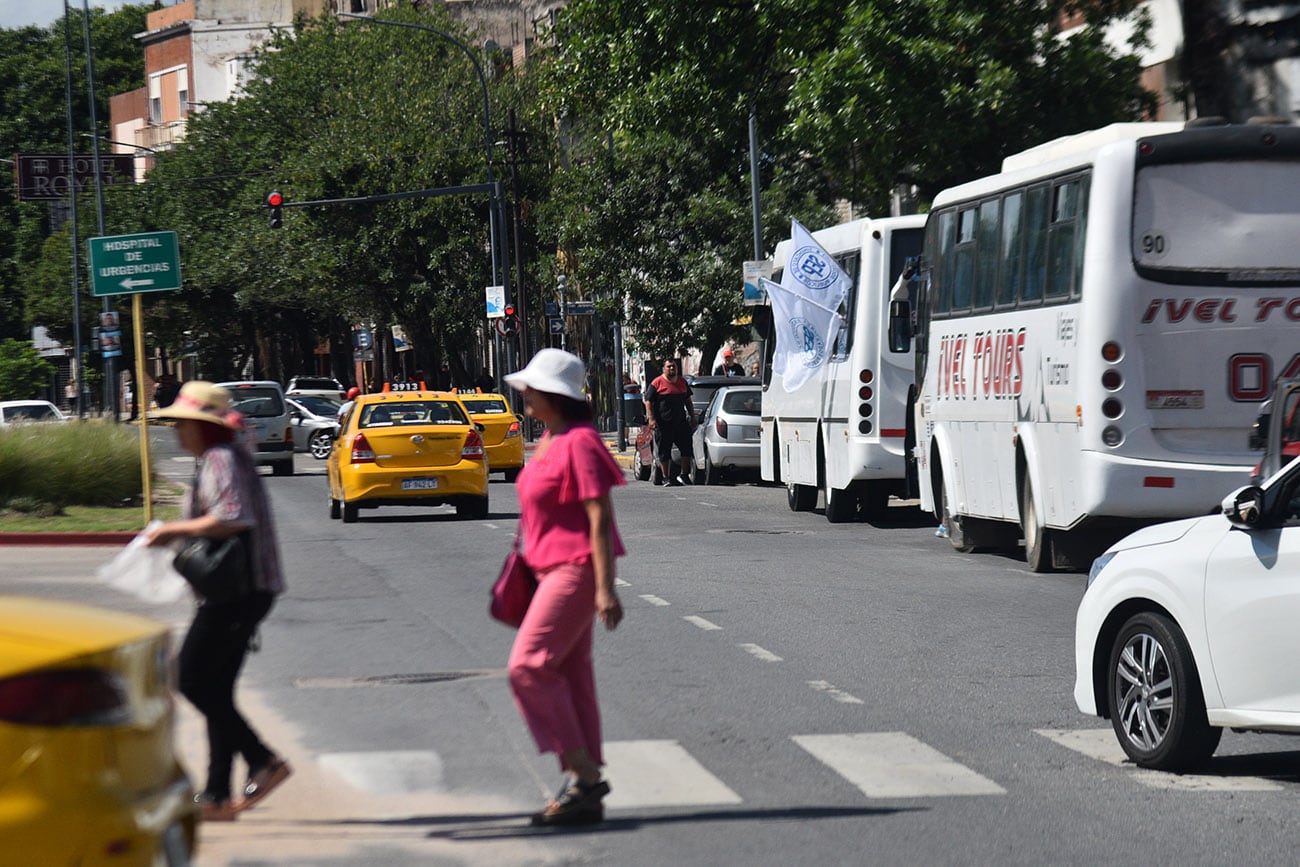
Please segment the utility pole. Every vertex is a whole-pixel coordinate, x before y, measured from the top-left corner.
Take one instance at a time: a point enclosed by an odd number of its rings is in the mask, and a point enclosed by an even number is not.
[[[521,198],[519,182],[518,165],[526,149],[527,134],[517,129],[515,109],[511,108],[508,113],[509,124],[507,133],[512,199],[512,211],[514,235],[514,254],[517,276],[515,297],[520,323],[520,362],[525,365],[529,357],[529,320],[522,241]]]

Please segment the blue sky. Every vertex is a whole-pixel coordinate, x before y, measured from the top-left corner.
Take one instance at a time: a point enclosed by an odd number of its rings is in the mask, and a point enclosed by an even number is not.
[[[0,29],[12,29],[29,25],[48,26],[63,15],[63,0],[0,0]],[[127,0],[90,0],[89,5],[107,10],[116,9],[126,4]],[[80,10],[84,0],[69,0],[69,5]]]

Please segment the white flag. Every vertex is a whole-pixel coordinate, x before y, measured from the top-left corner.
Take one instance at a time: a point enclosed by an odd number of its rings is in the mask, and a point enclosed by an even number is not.
[[[761,281],[772,303],[776,341],[773,359],[773,371],[781,376],[784,389],[788,392],[794,391],[823,370],[842,323],[838,309],[851,288],[851,279],[800,223],[792,219],[791,254],[785,264],[781,284]]]
[[[772,305],[775,336],[775,344],[772,362],[772,370],[782,378],[784,391],[793,392],[822,371],[839,330],[841,321],[837,311],[826,307],[808,298],[790,292],[782,285],[763,279],[762,284]]]
[[[837,310],[851,288],[850,278],[802,225],[798,221],[792,220],[791,239],[791,253],[784,267],[781,284],[786,290],[832,310]]]

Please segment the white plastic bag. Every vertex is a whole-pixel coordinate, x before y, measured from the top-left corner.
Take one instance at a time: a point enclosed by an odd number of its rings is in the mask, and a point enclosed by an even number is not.
[[[188,584],[172,566],[175,553],[169,545],[150,547],[145,542],[147,533],[163,522],[154,520],[112,560],[97,569],[96,575],[109,586],[152,604],[165,604],[177,601],[188,590]]]

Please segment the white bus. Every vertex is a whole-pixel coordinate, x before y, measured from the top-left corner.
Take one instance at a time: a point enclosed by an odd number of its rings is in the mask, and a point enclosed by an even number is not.
[[[1022,545],[1033,571],[1082,566],[1115,536],[1140,524],[1210,512],[1233,487],[1247,482],[1255,458],[1247,448],[1251,423],[1276,376],[1300,374],[1300,129],[1268,125],[1151,124],[1120,124],[1048,143],[1005,159],[1002,173],[944,191],[935,199],[929,218],[915,308],[917,397],[912,418],[922,508],[939,515],[956,549]]]
[[[775,373],[763,389],[761,416],[761,474],[765,480],[785,483],[791,510],[808,512],[816,507],[819,494],[824,494],[826,519],[836,523],[881,514],[891,494],[904,494],[907,394],[914,377],[911,351],[889,352],[887,334],[890,289],[903,271],[906,260],[920,254],[925,219],[924,215],[893,218],[859,219],[811,233],[849,276],[854,284],[842,310],[845,322],[823,375],[815,377],[793,392],[787,392]],[[788,239],[775,248],[773,279],[779,282],[792,243]]]

